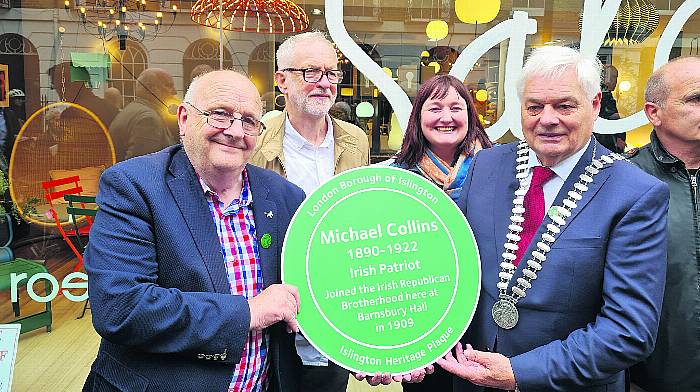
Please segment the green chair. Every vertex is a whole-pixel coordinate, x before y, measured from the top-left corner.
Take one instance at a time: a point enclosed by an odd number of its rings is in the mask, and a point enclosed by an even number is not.
[[[88,233],[97,212],[97,208],[96,201],[94,196],[86,196],[74,194],[65,194],[63,197],[68,203],[66,210],[69,215],[70,219],[74,226],[74,232],[79,233],[78,221],[85,217],[88,223]],[[87,237],[82,239],[80,235],[75,236],[77,245],[76,249],[81,253],[78,255],[79,261],[79,267],[83,261],[82,256],[87,245]],[[89,309],[89,299],[86,300],[81,314],[78,318],[79,319],[83,318],[87,309]]]
[[[14,258],[14,254],[10,246],[13,239],[12,224],[10,215],[5,215],[4,222],[7,227],[7,242],[0,249],[0,290],[11,290],[11,278],[12,274],[26,274],[26,276],[17,283],[17,289],[27,285],[28,281],[35,275],[39,273],[48,273],[47,267],[38,262],[20,258]],[[39,313],[31,315],[12,321],[21,325],[21,333],[28,332],[42,327],[46,327],[47,333],[51,331],[52,320],[51,301],[45,302],[45,310]],[[20,317],[19,297],[16,302],[12,302],[15,317]],[[52,286],[49,280],[44,279],[44,285],[47,298],[52,290]]]

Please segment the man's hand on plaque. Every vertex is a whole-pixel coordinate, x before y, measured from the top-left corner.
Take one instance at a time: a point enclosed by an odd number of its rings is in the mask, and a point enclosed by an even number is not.
[[[512,390],[516,389],[516,382],[509,359],[501,354],[485,352],[475,350],[468,344],[464,350],[460,342],[454,348],[454,356],[449,351],[443,359],[438,359],[437,363],[444,369],[449,372],[465,379],[477,385],[495,388],[499,389]]]
[[[434,365],[429,365],[428,367],[414,371],[408,374],[392,376],[388,373],[380,373],[378,372],[371,376],[363,373],[355,373],[354,376],[358,381],[366,380],[370,385],[375,386],[382,384],[387,385],[392,382],[418,383],[423,381],[425,375],[434,373]]]
[[[296,316],[299,310],[300,301],[298,291],[296,287],[284,284],[273,284],[264,290],[259,294],[248,300],[250,311],[250,330],[261,330],[280,321],[286,322],[288,331],[298,332],[299,328],[297,323]]]

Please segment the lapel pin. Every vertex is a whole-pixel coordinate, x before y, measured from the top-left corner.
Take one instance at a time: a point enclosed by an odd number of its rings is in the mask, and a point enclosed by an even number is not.
[[[557,206],[552,206],[549,210],[547,214],[550,218],[554,218],[555,216],[562,217],[565,215],[560,211],[561,207]]]
[[[269,219],[273,218],[274,215],[272,211],[271,210],[266,212],[265,211],[265,215],[268,217],[266,218],[271,218]]]
[[[261,238],[260,243],[261,241],[261,245],[264,249],[268,249],[271,245],[272,241],[272,238],[270,234],[269,233],[265,233]]]

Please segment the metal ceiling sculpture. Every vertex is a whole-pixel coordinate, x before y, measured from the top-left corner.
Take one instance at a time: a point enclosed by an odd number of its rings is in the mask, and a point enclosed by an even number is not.
[[[648,0],[623,0],[608,31],[604,43],[611,46],[632,45],[638,44],[642,42],[652,34],[659,24],[659,15],[657,10],[653,4]]]
[[[604,38],[603,45],[610,46],[623,46],[640,44],[646,39],[655,31],[659,24],[659,15],[657,10],[653,4],[648,0],[622,0],[620,5]],[[579,29],[582,29],[582,13],[579,22]]]
[[[268,33],[272,34],[295,33],[306,31],[309,26],[309,20],[305,10],[291,0],[198,0],[192,6],[190,14],[193,21],[201,25],[219,29],[220,4],[223,22],[222,29],[230,31]]]

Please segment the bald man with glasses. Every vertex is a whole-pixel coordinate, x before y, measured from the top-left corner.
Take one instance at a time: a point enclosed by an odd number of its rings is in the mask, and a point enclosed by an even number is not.
[[[266,127],[251,158],[250,163],[275,171],[303,189],[308,195],[334,175],[343,171],[369,164],[369,148],[366,134],[358,127],[350,123],[331,118],[328,113],[336,99],[338,87],[344,76],[339,67],[337,55],[334,47],[321,32],[309,32],[290,37],[281,44],[277,52],[278,70],[274,76],[278,87],[285,96],[286,106],[284,112],[266,121]],[[303,363],[301,382],[305,391],[345,392],[348,381],[348,372],[331,362],[312,347],[302,335],[297,334],[296,343],[297,352]]]
[[[212,71],[193,80],[178,111],[179,136],[182,144],[116,164],[102,174],[97,202],[100,207],[92,227],[84,264],[90,281],[90,299],[95,330],[102,336],[102,343],[82,391],[116,391],[187,392],[191,391],[298,392],[304,389],[298,384],[300,363],[296,353],[293,334],[286,331],[297,331],[296,316],[300,305],[296,287],[280,283],[280,262],[283,238],[291,218],[304,197],[303,191],[274,173],[247,163],[264,125],[259,120],[263,107],[257,89],[245,76],[233,71]]]

